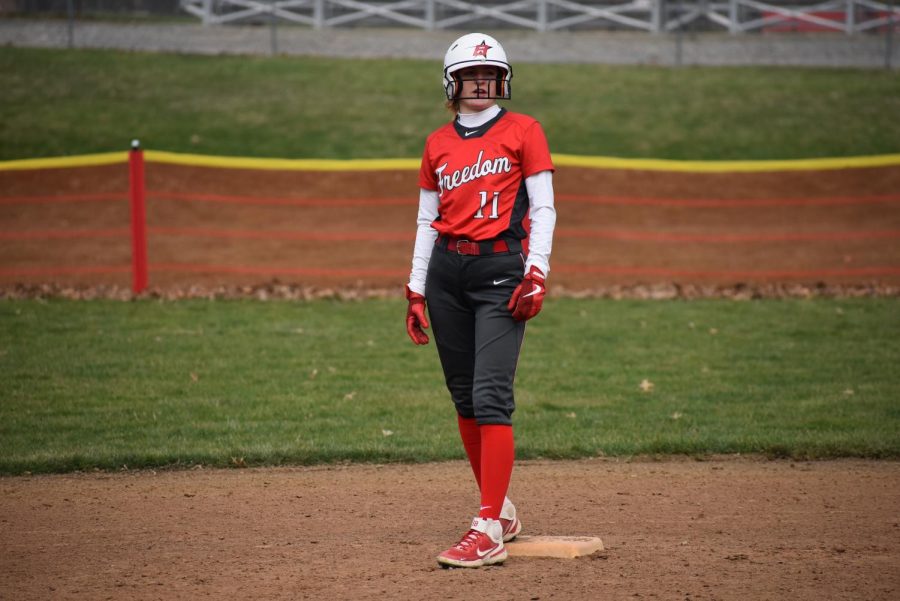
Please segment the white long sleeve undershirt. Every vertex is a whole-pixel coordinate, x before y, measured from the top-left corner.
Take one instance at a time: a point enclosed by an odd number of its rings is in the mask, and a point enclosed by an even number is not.
[[[412,266],[409,283],[409,289],[419,294],[425,295],[425,284],[428,266],[438,233],[431,225],[438,215],[438,209],[439,201],[438,192],[420,188],[416,236],[412,261]]]
[[[531,226],[530,230],[528,254],[525,266],[525,274],[529,271],[532,265],[541,270],[545,276],[549,275],[550,268],[549,261],[552,250],[552,242],[556,220],[556,214],[554,202],[554,195],[551,171],[542,171],[526,178],[525,183],[529,199]]]

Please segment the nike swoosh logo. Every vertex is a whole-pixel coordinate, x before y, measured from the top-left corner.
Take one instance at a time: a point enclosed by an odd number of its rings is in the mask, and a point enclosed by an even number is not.
[[[504,279],[498,280],[494,280],[493,283],[496,286],[508,281],[513,278],[506,278]]]
[[[526,298],[541,293],[543,289],[540,285],[535,284],[535,286],[534,290],[530,293],[523,296],[523,298]]]
[[[479,557],[482,558],[488,554],[492,551],[492,549],[488,549],[482,552],[480,549],[476,549],[476,552]]]
[[[471,135],[478,133],[478,130],[473,130],[475,131],[470,131],[464,132],[464,137],[468,137]]]

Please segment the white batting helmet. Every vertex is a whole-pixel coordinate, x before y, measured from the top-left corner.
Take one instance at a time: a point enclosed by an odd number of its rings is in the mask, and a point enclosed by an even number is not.
[[[503,72],[497,82],[497,98],[507,99],[511,97],[510,79],[512,78],[512,68],[508,62],[504,49],[496,39],[488,35],[480,33],[469,33],[459,38],[451,44],[445,56],[443,74],[443,83],[448,100],[454,100],[461,88],[458,76],[454,76],[455,72],[468,67],[488,65],[497,67]]]

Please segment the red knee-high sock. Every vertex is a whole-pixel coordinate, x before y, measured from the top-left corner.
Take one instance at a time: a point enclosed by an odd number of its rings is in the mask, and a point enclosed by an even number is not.
[[[479,427],[481,432],[481,506],[479,518],[499,519],[502,508],[509,484],[514,462],[514,440],[512,427],[504,425],[484,425]]]
[[[482,446],[480,430],[475,418],[465,418],[458,415],[458,422],[459,430],[463,445],[475,477],[477,484],[481,489],[481,452]]]

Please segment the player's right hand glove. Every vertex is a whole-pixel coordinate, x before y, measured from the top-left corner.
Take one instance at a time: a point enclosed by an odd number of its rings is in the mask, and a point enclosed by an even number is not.
[[[413,292],[407,284],[406,291],[406,297],[409,303],[406,318],[406,324],[407,332],[411,340],[417,345],[424,345],[429,342],[429,338],[425,333],[422,328],[428,328],[429,324],[425,316],[425,298],[423,295]]]
[[[508,304],[508,308],[512,313],[512,317],[517,321],[525,321],[534,317],[540,312],[546,291],[545,277],[542,271],[533,265],[514,292]]]

